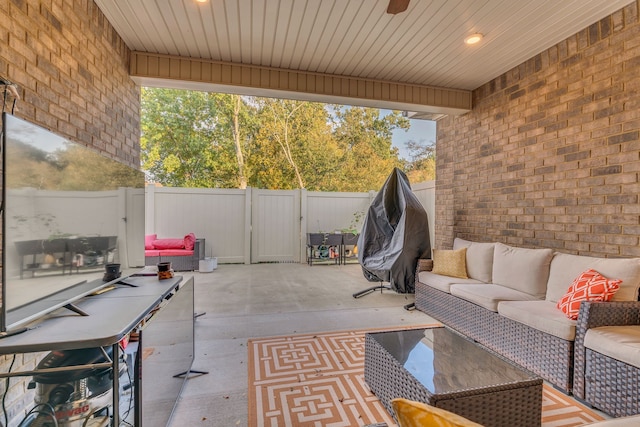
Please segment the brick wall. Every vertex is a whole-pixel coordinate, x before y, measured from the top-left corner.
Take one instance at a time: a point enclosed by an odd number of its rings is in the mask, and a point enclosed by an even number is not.
[[[130,78],[128,71],[129,50],[92,0],[0,0],[0,75],[17,84],[22,100],[17,102],[15,114],[77,142],[93,147],[116,159],[135,167],[139,167],[139,89]]]
[[[640,206],[639,202],[640,142],[640,28],[638,21],[638,3],[634,3],[594,24],[475,90],[473,111],[462,116],[442,119],[437,123],[436,248],[449,248],[455,236],[478,241],[496,241],[523,247],[548,247],[570,253],[612,257],[640,256]]]
[[[139,167],[139,89],[128,76],[129,51],[92,0],[0,0],[0,76],[18,85],[18,90],[21,100],[16,103],[15,115],[31,121],[82,144],[92,147],[128,165]],[[11,379],[5,402],[10,426],[15,426],[23,418],[25,411],[33,407],[34,398],[33,391],[27,389],[28,377]],[[10,365],[12,371],[33,369],[43,354],[17,354],[12,365],[13,356],[0,356],[0,371],[8,373]],[[0,395],[6,391],[6,379],[0,381]],[[10,112],[12,98],[9,97],[6,110]],[[4,415],[0,409],[0,423],[5,424]]]

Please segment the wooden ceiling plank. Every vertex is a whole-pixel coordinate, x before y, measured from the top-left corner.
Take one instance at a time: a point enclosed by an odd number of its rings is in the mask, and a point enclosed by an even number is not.
[[[202,30],[200,23],[198,7],[202,5],[189,1],[184,2],[173,2],[169,3],[168,7],[171,11],[172,18],[172,25],[174,25],[174,31],[178,33],[173,35],[178,52],[187,52],[187,55],[181,54],[181,56],[188,56],[196,58],[201,58],[205,56],[208,49],[201,36]]]
[[[530,23],[526,13],[522,13],[519,19],[514,19],[512,23],[496,36],[513,40],[513,42],[500,49],[495,49],[491,39],[472,55],[463,58],[453,66],[463,70],[474,67],[479,75],[492,75],[497,76],[511,69],[552,46],[576,33],[573,29],[566,29],[576,27],[583,24],[574,24],[574,21],[580,23],[598,20],[602,9],[597,5],[586,6],[577,10],[562,2],[552,2],[543,9],[548,19],[544,22],[539,21],[534,24]],[[513,36],[523,25],[529,25],[531,37],[536,38],[540,45],[539,52],[528,49],[527,40]],[[448,79],[442,79],[438,84],[446,86],[462,78],[449,77]],[[476,80],[469,82],[469,86],[477,87],[492,79],[481,82]],[[443,75],[447,75],[448,70],[444,69]],[[556,29],[550,32],[549,28]],[[568,21],[567,16],[572,16]]]
[[[324,24],[324,29],[314,41],[315,46],[314,51],[314,56],[308,71],[315,71],[315,72],[332,74],[330,70],[333,68],[332,63],[335,57],[336,51],[339,47],[336,40],[336,34],[342,33],[343,27],[349,25],[348,19],[345,19],[345,15],[350,16],[348,11],[353,10],[355,4],[359,3],[360,0],[353,1],[355,2],[334,1],[331,7],[329,17]]]
[[[309,29],[313,27],[321,7],[326,7],[327,2],[311,1],[307,1],[305,7],[305,12],[302,17],[299,33],[296,38],[296,42],[293,51],[296,54],[290,58],[289,67],[298,70],[309,70],[308,65],[304,60],[306,54],[312,47],[313,42],[311,37],[312,33]]]
[[[211,0],[208,4],[195,5],[193,0],[95,0],[130,49],[158,53],[197,57],[219,61],[258,65],[424,85],[473,89],[627,5],[634,0],[582,0],[514,2],[510,0],[436,0],[411,2],[407,11],[394,16],[386,14],[387,0]],[[471,49],[465,48],[461,41],[470,31],[479,31],[487,35],[483,44]]]
[[[327,26],[321,40],[318,40],[317,57],[314,61],[314,65],[311,70],[324,73],[341,74],[340,65],[341,61],[349,61],[349,57],[352,53],[354,46],[352,40],[355,34],[353,30],[361,27],[371,14],[371,2],[359,0],[347,2],[338,3],[331,13],[338,17],[335,21],[335,26],[331,27]]]
[[[451,14],[450,8],[457,3],[450,1],[435,9],[423,9],[429,4],[423,3],[419,4],[416,9],[412,8],[410,13],[413,17],[420,16],[424,17],[422,21],[418,20],[409,21],[406,27],[408,38],[402,37],[400,39],[394,38],[392,43],[386,43],[379,51],[386,59],[382,61],[371,56],[365,57],[367,61],[358,67],[367,68],[371,65],[375,67],[369,73],[374,74],[391,81],[394,70],[399,68],[403,69],[421,58],[426,58],[435,47],[446,40],[445,33],[439,29],[441,25],[443,29],[447,24],[440,24]],[[413,52],[416,41],[423,47],[419,52]]]

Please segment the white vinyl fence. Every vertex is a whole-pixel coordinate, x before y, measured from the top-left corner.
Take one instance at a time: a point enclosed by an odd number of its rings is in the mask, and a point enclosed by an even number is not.
[[[17,275],[22,261],[13,242],[36,240],[45,240],[63,237],[80,236],[88,237],[103,236],[117,236],[118,257],[115,261],[126,267],[144,265],[142,224],[144,220],[142,206],[145,202],[145,195],[141,189],[125,188],[108,191],[55,191],[24,188],[24,189],[7,189],[7,197],[12,202],[7,204],[9,209],[5,212],[8,230],[4,237],[8,242],[5,255],[6,259],[5,267],[9,276]]]
[[[304,190],[212,189],[172,188],[148,186],[146,194],[145,234],[157,234],[159,238],[181,237],[192,231],[198,238],[205,238],[205,253],[207,257],[217,257],[220,263],[305,262],[306,234],[316,232],[331,232],[354,228],[360,230],[364,216],[377,192],[359,193],[313,192]],[[431,242],[433,246],[433,231],[435,188],[434,181],[412,185],[414,192],[425,208],[429,217]]]

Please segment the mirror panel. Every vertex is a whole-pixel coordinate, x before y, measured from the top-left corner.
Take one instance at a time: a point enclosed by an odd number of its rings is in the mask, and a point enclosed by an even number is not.
[[[134,227],[126,225],[144,223],[144,203],[139,203],[140,197],[144,200],[144,176],[142,172],[12,115],[3,113],[4,152],[4,180],[2,330],[6,330],[24,323],[75,300],[106,285],[103,280],[106,263],[120,263],[123,270],[144,264],[144,227]]]

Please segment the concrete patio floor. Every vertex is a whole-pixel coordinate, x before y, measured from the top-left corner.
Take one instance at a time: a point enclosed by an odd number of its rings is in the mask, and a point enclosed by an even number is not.
[[[248,417],[247,408],[248,373],[247,368],[247,338],[315,332],[335,331],[362,328],[370,328],[428,324],[435,321],[422,312],[405,310],[403,306],[413,301],[414,295],[399,294],[386,290],[382,294],[378,291],[357,299],[352,298],[352,293],[374,285],[364,279],[359,264],[343,265],[269,264],[249,265],[221,265],[212,273],[181,273],[185,279],[193,275],[195,280],[195,312],[204,314],[198,317],[195,324],[196,350],[193,369],[209,371],[208,375],[196,376],[187,380],[170,425],[172,427],[197,426],[213,426],[218,427],[247,426]]]

